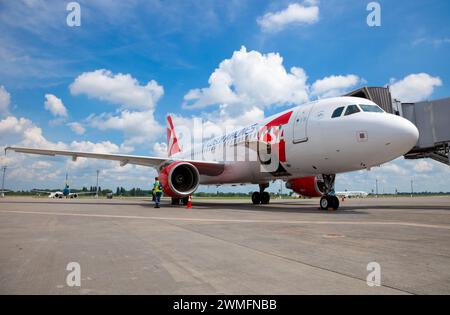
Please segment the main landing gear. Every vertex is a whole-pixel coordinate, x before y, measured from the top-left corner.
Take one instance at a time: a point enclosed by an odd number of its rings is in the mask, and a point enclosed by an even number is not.
[[[269,193],[264,191],[265,189],[269,187],[269,183],[265,183],[263,184],[259,184],[260,191],[258,192],[254,192],[251,197],[253,205],[254,204],[269,204],[270,200],[270,195]]]
[[[330,208],[337,210],[339,207],[339,201],[338,197],[336,197],[334,193],[335,176],[334,174],[332,175],[321,175],[323,176],[324,186],[324,195],[321,197],[320,202],[320,207],[322,210],[326,210]]]

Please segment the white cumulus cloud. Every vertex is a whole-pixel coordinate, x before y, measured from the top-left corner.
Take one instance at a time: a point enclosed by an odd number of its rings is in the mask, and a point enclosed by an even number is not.
[[[284,29],[287,25],[292,24],[312,24],[318,22],[319,18],[319,8],[313,1],[313,5],[309,5],[305,6],[297,3],[290,4],[286,9],[276,12],[269,12],[262,16],[257,19],[257,22],[263,31],[272,32],[276,32]]]
[[[119,105],[123,108],[146,110],[154,109],[155,105],[164,93],[164,89],[156,81],[152,80],[141,86],[137,79],[133,78],[130,74],[121,74],[123,73],[113,74],[110,70],[101,69],[96,71],[81,73],[70,86],[70,92],[74,95],[86,94],[89,97]]]
[[[421,173],[428,172],[432,170],[433,170],[433,164],[425,160],[419,160],[418,162],[417,160],[414,166],[414,171]]]
[[[391,80],[390,88],[392,96],[397,99],[403,102],[416,102],[425,100],[433,94],[435,88],[442,85],[442,80],[438,77],[434,77],[426,73],[419,73],[417,74],[411,74],[399,81]]]
[[[167,144],[163,142],[163,143],[156,142],[153,146],[153,152],[154,156],[159,157],[167,157]]]
[[[71,129],[74,132],[79,135],[83,135],[84,134],[86,130],[82,124],[78,122],[71,122],[67,124]]]
[[[67,110],[63,103],[61,99],[52,94],[47,94],[46,93],[45,98],[46,99],[44,104],[46,110],[50,111],[53,116],[58,117],[67,117],[68,115]]]
[[[262,54],[257,51],[249,51],[243,46],[239,51],[235,51],[230,59],[225,59],[211,75],[208,82],[210,86],[203,88],[190,90],[184,97],[185,101],[184,108],[203,108],[212,105],[219,105],[224,104],[228,106],[228,110],[245,110],[256,106],[261,108],[276,104],[292,103],[299,104],[308,100],[308,87],[306,83],[307,77],[305,72],[302,68],[292,67],[288,73],[283,65],[283,58],[277,53]]]
[[[31,121],[25,118],[23,118],[17,119],[17,118],[13,116],[9,116],[4,119],[0,121],[0,140],[4,141],[7,137],[11,137],[12,135],[19,134],[32,125]]]
[[[165,129],[154,119],[153,111],[135,111],[123,110],[117,116],[109,113],[105,113],[98,115],[91,115],[86,120],[90,126],[101,130],[118,130],[123,132],[127,138],[127,144],[140,144],[146,141],[152,141],[158,138]]]
[[[351,74],[346,76],[340,75],[334,75],[323,78],[314,82],[311,89],[311,95],[322,97],[329,97],[340,96],[344,94],[349,91],[349,89],[354,87],[363,81],[356,75]]]
[[[10,102],[10,95],[3,85],[0,85],[0,115],[6,115],[8,112],[8,110]]]

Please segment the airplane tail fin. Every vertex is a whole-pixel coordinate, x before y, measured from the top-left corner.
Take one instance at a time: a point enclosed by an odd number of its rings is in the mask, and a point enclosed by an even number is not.
[[[176,136],[172,119],[170,115],[168,115],[167,118],[167,141],[168,155],[169,157],[177,153],[181,152],[181,149],[178,140]]]

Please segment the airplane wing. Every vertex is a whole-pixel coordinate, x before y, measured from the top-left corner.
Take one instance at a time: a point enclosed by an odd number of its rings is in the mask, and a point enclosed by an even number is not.
[[[80,192],[72,193],[72,192],[68,195],[75,195],[73,194],[79,195],[92,194],[96,194],[97,192],[95,191],[91,191],[93,192]]]
[[[32,189],[32,192],[43,193],[49,194],[53,192],[51,191],[46,191],[40,190]]]
[[[172,162],[181,161],[188,162],[196,166],[200,174],[213,176],[222,173],[224,169],[224,164],[216,161],[200,161],[184,159],[153,157],[103,153],[96,153],[77,151],[56,150],[46,149],[39,149],[23,147],[5,147],[5,155],[8,150],[16,152],[22,153],[51,156],[70,156],[75,162],[78,157],[117,161],[120,162],[120,166],[124,166],[128,164],[132,164],[157,168],[158,169],[164,165]]]

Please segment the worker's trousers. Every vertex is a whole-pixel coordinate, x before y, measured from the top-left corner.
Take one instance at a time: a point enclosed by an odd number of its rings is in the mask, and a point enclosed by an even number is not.
[[[155,197],[155,205],[158,206],[160,205],[160,199],[162,195],[162,192],[156,192],[154,193]]]

